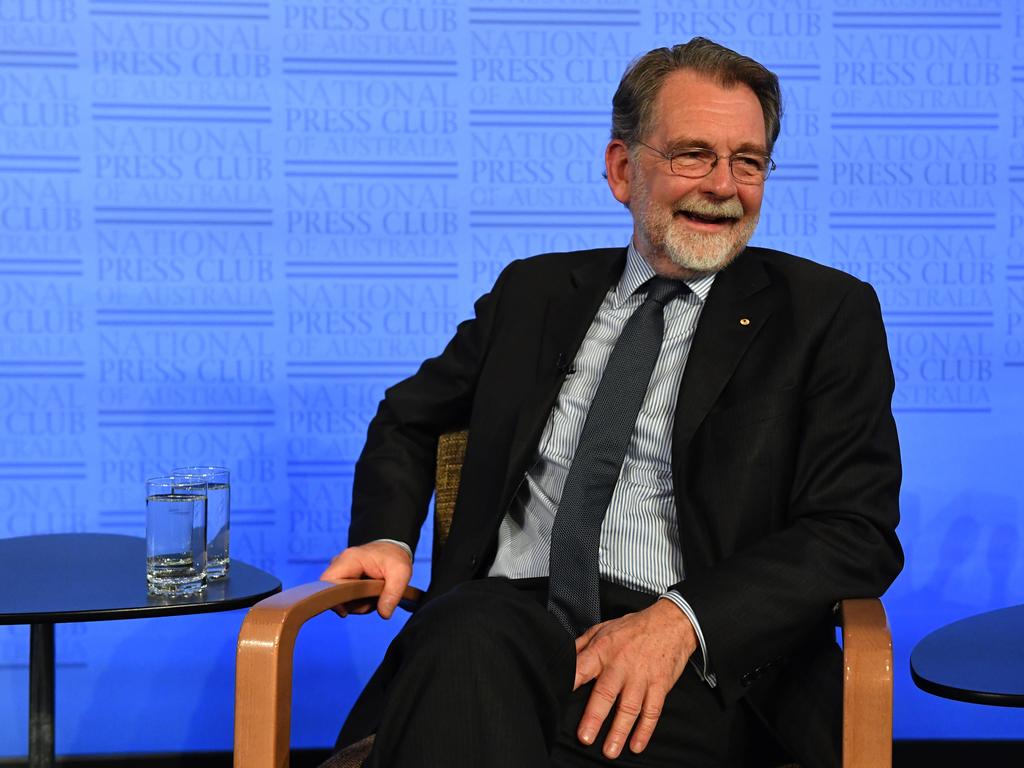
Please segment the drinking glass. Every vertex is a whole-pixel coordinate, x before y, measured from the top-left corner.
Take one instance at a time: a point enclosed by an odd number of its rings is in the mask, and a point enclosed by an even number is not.
[[[195,594],[203,591],[207,586],[206,553],[207,483],[204,477],[197,475],[170,475],[146,480],[146,506],[147,586],[150,594],[175,596]]]
[[[227,468],[213,466],[194,466],[175,469],[171,472],[200,476],[206,478],[208,491],[207,516],[207,575],[210,580],[217,580],[227,576],[230,563],[229,550],[230,528],[230,474]]]

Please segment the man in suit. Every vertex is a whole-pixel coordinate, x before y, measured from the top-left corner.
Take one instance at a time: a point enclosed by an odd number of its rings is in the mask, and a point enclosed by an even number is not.
[[[759,63],[697,37],[687,44],[650,52],[630,65],[615,96],[606,170],[610,192],[631,211],[635,228],[628,248],[544,255],[511,263],[440,355],[386,393],[356,468],[349,547],[334,559],[321,578],[381,577],[387,582],[377,610],[389,618],[411,574],[411,557],[431,494],[438,434],[468,427],[470,436],[452,531],[435,565],[425,604],[400,633],[342,731],[341,744],[378,730],[372,765],[744,765],[751,759],[755,734],[766,732],[807,767],[839,765],[841,667],[832,624],[832,607],[842,598],[881,595],[903,565],[897,536],[900,459],[891,408],[893,378],[878,303],[870,286],[834,270],[783,253],[746,246],[756,226],[781,114],[778,80]],[[664,301],[661,345],[599,531],[600,620],[576,629],[559,617],[555,564],[564,545],[557,521],[585,470],[572,465],[599,399],[620,339],[658,280],[663,277],[684,285]]]

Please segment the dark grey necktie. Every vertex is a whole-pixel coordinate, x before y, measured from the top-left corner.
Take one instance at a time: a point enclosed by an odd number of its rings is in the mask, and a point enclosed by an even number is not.
[[[553,524],[549,560],[549,609],[574,638],[600,621],[600,612],[598,556],[601,528],[661,347],[664,328],[663,306],[680,293],[689,290],[684,283],[656,276],[648,282],[646,300],[630,317],[613,349],[588,413],[566,480]]]

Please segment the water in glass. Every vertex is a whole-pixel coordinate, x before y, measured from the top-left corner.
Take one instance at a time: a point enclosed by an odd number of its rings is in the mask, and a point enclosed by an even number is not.
[[[208,528],[207,547],[207,573],[209,579],[218,579],[226,576],[229,568],[229,544],[230,530],[229,521],[230,499],[230,484],[226,482],[217,482],[211,481],[208,486],[207,521]]]
[[[156,493],[147,493],[147,551],[146,572],[149,593],[157,595],[186,595],[201,592],[206,586],[205,507],[207,502],[207,495],[176,489],[172,486],[163,486]]]
[[[207,517],[207,575],[210,580],[217,580],[227,576],[230,564],[230,473],[227,468],[215,466],[190,466],[173,469],[171,473],[203,477],[207,484],[208,494]]]

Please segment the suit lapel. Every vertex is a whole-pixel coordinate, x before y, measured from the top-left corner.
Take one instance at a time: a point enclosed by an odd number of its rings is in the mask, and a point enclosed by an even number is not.
[[[680,387],[673,432],[673,463],[679,466],[679,458],[734,372],[740,360],[770,315],[774,307],[769,278],[755,252],[748,250],[739,256],[733,265],[722,271],[716,278],[701,314]]]
[[[594,253],[593,258],[563,276],[563,284],[547,290],[549,297],[546,305],[537,368],[536,385],[521,409],[514,433],[503,502],[507,501],[527,468],[527,464],[539,443],[540,436],[569,368],[596,313],[609,288],[617,282],[624,268],[626,248]]]
[[[769,279],[755,250],[748,250],[717,277],[702,312],[681,384],[673,430],[673,464],[680,466],[679,458],[732,375],[745,352],[772,312],[774,301]],[[524,403],[514,431],[505,486],[502,495],[502,509],[510,499],[539,443],[540,435],[565,377],[568,365],[572,362],[608,288],[620,278],[625,262],[625,248],[594,253],[593,258],[565,275],[563,285],[552,287],[546,304],[535,388]]]

